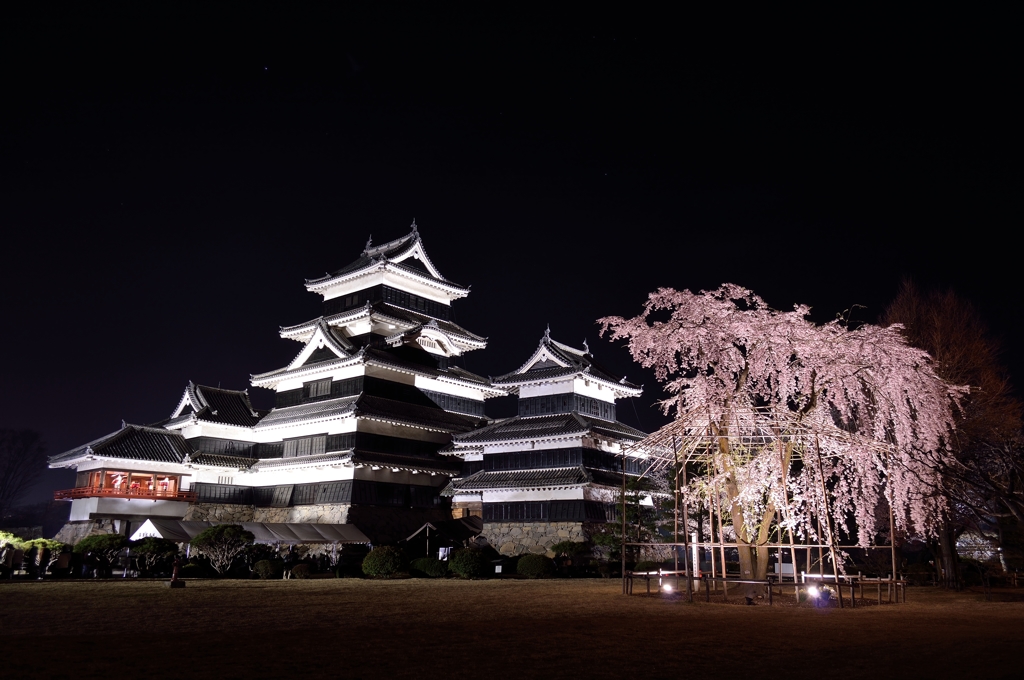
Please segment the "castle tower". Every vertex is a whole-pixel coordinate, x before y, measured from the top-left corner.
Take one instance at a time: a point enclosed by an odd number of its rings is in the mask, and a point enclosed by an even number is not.
[[[492,384],[518,394],[519,415],[470,432],[455,434],[451,445],[441,453],[459,457],[464,461],[463,475],[455,480],[445,492],[453,497],[453,513],[481,515],[484,523],[483,535],[504,554],[543,552],[559,541],[584,541],[587,524],[615,521],[618,490],[621,486],[623,465],[628,476],[642,473],[643,458],[623,452],[626,445],[642,439],[645,434],[616,420],[616,399],[639,396],[642,389],[605,371],[594,360],[585,342],[581,350],[553,340],[547,330],[531,357],[516,371],[494,379]]]

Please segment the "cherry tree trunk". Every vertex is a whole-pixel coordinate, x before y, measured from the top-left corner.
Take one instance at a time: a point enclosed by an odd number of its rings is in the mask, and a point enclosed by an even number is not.
[[[958,557],[955,545],[954,528],[944,512],[939,529],[939,541],[941,565],[944,575],[944,585],[955,590],[960,590],[962,586]]]

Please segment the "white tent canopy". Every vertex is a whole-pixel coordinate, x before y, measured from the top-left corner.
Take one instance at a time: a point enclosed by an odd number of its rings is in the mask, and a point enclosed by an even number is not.
[[[283,543],[287,544],[330,543],[344,544],[349,543],[370,543],[370,539],[352,524],[270,523],[243,522],[238,524],[248,531],[252,532],[257,543]],[[163,538],[187,543],[208,527],[223,524],[233,524],[228,522],[188,521],[168,519],[147,519],[130,538],[134,541],[149,537]]]

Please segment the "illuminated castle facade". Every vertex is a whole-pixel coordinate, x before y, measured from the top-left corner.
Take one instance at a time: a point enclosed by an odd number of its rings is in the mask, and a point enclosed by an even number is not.
[[[252,376],[251,385],[275,391],[275,407],[266,413],[253,409],[246,392],[188,384],[167,420],[146,426],[126,424],[116,432],[51,458],[50,466],[76,469],[76,487],[56,494],[72,503],[71,519],[57,537],[70,543],[89,533],[130,530],[150,518],[240,522],[354,524],[377,543],[401,540],[428,521],[480,514],[496,548],[505,545],[505,552],[540,551],[546,542],[508,541],[493,525],[515,522],[559,527],[597,521],[609,517],[610,488],[621,443],[643,435],[614,421],[615,398],[639,395],[639,389],[598,369],[586,349],[576,350],[545,337],[534,356],[516,372],[491,381],[455,365],[455,358],[486,346],[486,340],[452,322],[452,303],[469,295],[469,289],[445,279],[430,260],[414,222],[408,235],[377,247],[369,243],[354,263],[306,284],[307,290],[323,297],[322,316],[281,330],[280,335],[302,347],[288,365]],[[520,417],[492,423],[483,413],[486,399],[519,393]],[[521,481],[511,471],[529,472]]]

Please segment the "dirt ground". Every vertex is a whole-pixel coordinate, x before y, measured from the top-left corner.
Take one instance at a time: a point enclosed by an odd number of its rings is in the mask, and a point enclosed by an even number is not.
[[[678,599],[621,596],[619,581],[595,580],[413,580],[373,581],[344,579],[297,581],[190,581],[185,589],[172,591],[159,582],[0,582],[0,668],[4,677],[63,678],[408,678],[669,678],[716,670],[715,678],[741,678],[757,674],[787,678],[969,677],[1024,678],[1024,602],[1010,591],[1005,602],[985,602],[982,594],[911,588],[908,604],[840,610],[787,606],[686,603]]]

